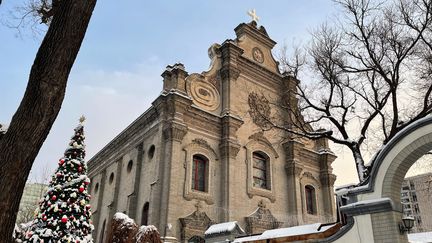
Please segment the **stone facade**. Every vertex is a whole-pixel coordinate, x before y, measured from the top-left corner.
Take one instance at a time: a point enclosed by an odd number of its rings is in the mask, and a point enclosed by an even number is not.
[[[241,24],[235,28],[236,39],[213,45],[209,48],[210,70],[200,73],[188,74],[182,64],[169,65],[163,73],[163,91],[150,108],[91,159],[88,163],[93,207],[94,236],[97,242],[101,241],[107,226],[115,212],[124,212],[141,224],[152,224],[158,227],[163,237],[175,241],[186,242],[190,239],[203,239],[205,230],[210,224],[232,221],[236,221],[250,233],[258,233],[268,229],[317,222],[329,222],[334,220],[334,208],[333,185],[336,178],[332,173],[331,163],[337,157],[329,150],[327,140],[310,141],[293,137],[279,130],[272,129],[266,117],[282,121],[289,127],[290,118],[282,106],[296,107],[297,101],[293,94],[297,80],[279,72],[278,64],[272,55],[272,49],[276,43],[270,39],[265,29],[252,22],[248,24]],[[196,154],[205,160],[205,189],[196,190],[193,178],[197,178],[195,163]],[[264,161],[258,171],[256,155]],[[305,186],[313,189],[306,193]],[[312,204],[307,204],[307,197]]]

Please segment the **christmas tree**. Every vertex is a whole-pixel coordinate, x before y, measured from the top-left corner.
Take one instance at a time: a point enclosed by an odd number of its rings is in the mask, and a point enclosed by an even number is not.
[[[59,160],[59,165],[49,184],[49,187],[39,206],[39,211],[31,227],[26,233],[24,242],[42,242],[46,243],[51,242],[69,242],[78,243],[93,242],[91,235],[93,228],[90,218],[91,216],[90,203],[89,205],[90,196],[86,190],[90,181],[86,174],[87,172],[87,166],[84,160],[85,155],[85,151],[83,123],[86,118],[80,117],[80,123],[75,129],[75,133],[70,142],[64,154],[64,157]]]

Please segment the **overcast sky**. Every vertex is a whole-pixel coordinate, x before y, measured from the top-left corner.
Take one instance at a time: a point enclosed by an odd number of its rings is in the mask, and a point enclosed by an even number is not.
[[[227,38],[235,39],[234,29],[239,23],[251,21],[246,12],[251,9],[255,9],[260,18],[259,24],[265,26],[272,39],[278,42],[277,51],[283,43],[304,42],[308,40],[312,29],[333,16],[337,10],[331,0],[281,0],[275,1],[243,0],[231,1],[199,0],[177,1],[153,1],[137,0],[121,1],[99,0],[96,7],[83,44],[70,76],[63,106],[57,119],[35,162],[30,176],[31,180],[39,180],[44,172],[50,174],[56,168],[58,159],[62,156],[73,130],[81,114],[87,117],[86,130],[87,160],[90,158],[150,106],[151,102],[158,96],[162,88],[162,80],[160,76],[166,65],[182,62],[189,73],[207,70],[210,62],[207,55],[207,48],[214,43],[221,43]],[[1,24],[0,32],[0,123],[8,124],[19,104],[24,92],[30,68],[43,35],[34,36],[27,27],[19,36],[18,31]],[[355,168],[348,150],[335,150],[339,157],[334,164],[334,172],[338,177],[336,184],[341,185],[356,181]],[[5,0],[0,8],[1,23],[14,22],[10,12],[23,1]]]

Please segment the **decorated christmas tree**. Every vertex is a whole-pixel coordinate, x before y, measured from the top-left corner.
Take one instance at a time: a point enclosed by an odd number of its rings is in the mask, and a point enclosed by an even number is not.
[[[88,185],[90,181],[86,174],[87,172],[87,166],[84,160],[85,155],[85,151],[83,123],[85,118],[81,116],[79,125],[75,128],[75,132],[63,156],[59,161],[59,165],[49,184],[49,187],[39,206],[39,211],[31,227],[26,233],[24,242],[69,242],[78,243],[93,242],[91,235],[93,228],[90,218],[91,214],[89,201],[90,197],[87,190]]]

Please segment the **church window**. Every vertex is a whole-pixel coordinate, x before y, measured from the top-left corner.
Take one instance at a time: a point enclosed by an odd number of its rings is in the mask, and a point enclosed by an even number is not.
[[[99,188],[99,183],[96,183],[95,188],[95,192],[93,193],[97,193]]]
[[[269,161],[268,157],[263,154],[259,152],[254,152],[253,155],[253,183],[254,187],[256,187],[264,189],[270,189],[270,185],[268,173],[269,167]]]
[[[141,224],[142,225],[146,225],[144,226],[148,225],[148,221],[149,207],[149,202],[146,202],[143,207],[142,213]]]
[[[313,186],[308,185],[306,186],[305,187],[306,207],[308,215],[309,214],[316,214],[316,207],[315,190]]]
[[[206,191],[207,183],[208,159],[205,157],[201,155],[195,155],[193,156],[192,175],[192,189],[195,190],[204,192]]]
[[[106,222],[106,218],[103,222],[102,227],[102,229],[100,233],[99,239],[102,240],[99,242],[105,242],[104,240],[105,232]]]
[[[150,149],[149,147],[148,156],[149,160],[150,160],[154,157],[155,149],[155,145],[151,145]]]
[[[127,168],[127,172],[130,173],[132,169],[133,165],[133,161],[131,159],[128,163]]]
[[[112,183],[114,179],[114,175],[113,171],[110,175],[109,180],[109,184],[113,184]]]

